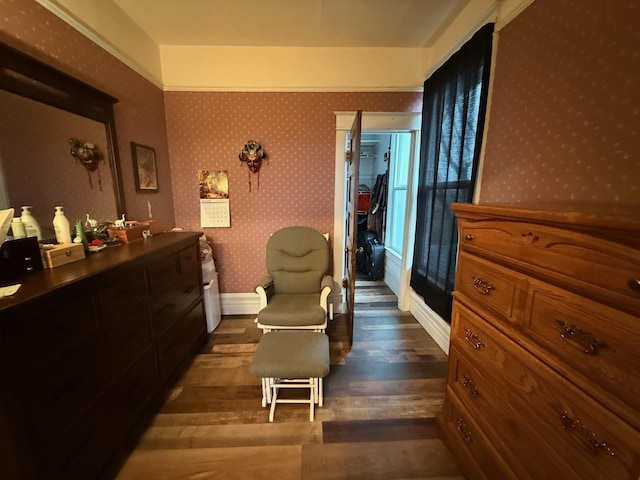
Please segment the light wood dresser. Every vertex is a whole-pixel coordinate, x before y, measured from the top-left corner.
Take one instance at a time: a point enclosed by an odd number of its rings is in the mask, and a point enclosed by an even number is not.
[[[616,480],[640,478],[640,216],[521,209],[456,203],[452,207],[458,219],[459,249],[451,328],[450,355],[445,404],[438,422],[440,431],[459,460],[467,479],[509,479]]]

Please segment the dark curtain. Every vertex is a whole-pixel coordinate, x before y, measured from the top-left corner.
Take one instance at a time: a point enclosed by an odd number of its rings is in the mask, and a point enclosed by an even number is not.
[[[450,322],[457,250],[457,232],[455,218],[450,208],[451,203],[472,201],[480,153],[486,108],[492,45],[493,24],[488,24],[481,29],[455,54],[424,83],[421,143],[418,188],[416,237],[411,279],[411,287],[423,297],[428,305],[448,322]]]

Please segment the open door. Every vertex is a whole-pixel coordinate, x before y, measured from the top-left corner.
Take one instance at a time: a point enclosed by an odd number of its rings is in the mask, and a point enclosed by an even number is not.
[[[346,314],[349,340],[349,345],[353,346],[354,315],[356,268],[357,224],[357,207],[359,183],[359,166],[362,111],[358,110],[351,129],[350,136],[349,150],[347,156],[347,204],[345,218],[345,266],[346,278],[342,281],[345,289],[347,310]]]

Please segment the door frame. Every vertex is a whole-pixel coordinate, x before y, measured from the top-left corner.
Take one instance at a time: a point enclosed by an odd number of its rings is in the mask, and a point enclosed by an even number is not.
[[[348,112],[334,112],[336,119],[335,167],[334,174],[335,182],[333,251],[334,283],[333,306],[336,312],[341,313],[345,311],[345,300],[342,285],[346,266],[344,262],[344,250],[346,243],[344,228],[344,216],[346,201],[346,157],[348,149],[347,137],[356,114],[355,110]],[[368,112],[362,111],[362,132],[389,132],[402,131],[419,133],[421,129],[421,112]],[[402,275],[399,299],[399,308],[405,311],[409,310],[410,289],[409,282],[409,277],[406,273],[412,262],[407,251],[412,249],[412,234],[408,236],[411,248],[403,249],[402,268]],[[415,193],[412,187],[415,174],[415,168],[410,168],[407,205],[407,222],[411,222]],[[409,225],[408,233],[413,232],[413,226]]]

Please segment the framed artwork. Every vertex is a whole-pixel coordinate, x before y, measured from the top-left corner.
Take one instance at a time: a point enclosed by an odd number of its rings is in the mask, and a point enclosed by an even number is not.
[[[151,147],[140,144],[130,141],[132,153],[134,175],[136,191],[141,192],[159,192],[155,150]]]

